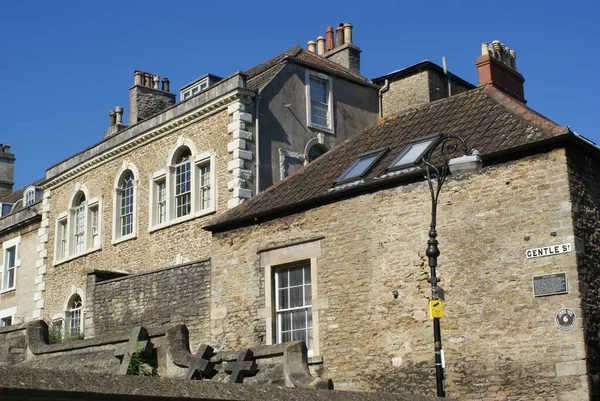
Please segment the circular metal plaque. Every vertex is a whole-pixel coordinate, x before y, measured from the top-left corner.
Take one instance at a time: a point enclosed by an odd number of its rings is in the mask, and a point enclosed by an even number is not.
[[[557,312],[556,319],[556,323],[559,329],[567,331],[572,329],[575,325],[576,321],[576,316],[573,310],[569,309],[563,309]]]

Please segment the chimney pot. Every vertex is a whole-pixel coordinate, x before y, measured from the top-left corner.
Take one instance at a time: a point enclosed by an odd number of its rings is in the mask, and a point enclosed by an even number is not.
[[[135,70],[137,71],[134,71],[134,85],[142,85],[142,73],[143,72]]]
[[[151,82],[152,78],[150,73],[144,73],[144,86],[149,87],[153,86],[151,84]]]
[[[325,50],[325,39],[323,36],[319,36],[317,39],[317,54],[320,55],[324,54]]]
[[[152,77],[153,85],[153,89],[157,90],[159,89],[159,85],[160,77],[157,75],[153,75]]]
[[[337,26],[336,31],[336,47],[338,47],[344,44],[344,30],[343,23],[341,23]]]
[[[517,70],[516,63],[516,53],[514,50],[510,50],[510,59],[511,67],[515,70]]]
[[[169,79],[165,77],[162,81],[162,91],[166,92],[170,92],[170,83]]]
[[[316,51],[316,42],[312,40],[310,40],[309,42],[308,40],[307,47],[308,51],[315,53]]]
[[[109,127],[111,127],[115,125],[116,123],[116,115],[115,110],[110,110],[109,113]]]
[[[489,44],[487,42],[483,42],[481,45],[481,55],[489,55]]]
[[[333,49],[334,47],[334,37],[333,30],[332,26],[328,26],[326,29],[326,51],[329,51]]]
[[[353,27],[351,23],[346,23],[343,25],[344,31],[344,42],[350,44],[352,43],[352,29]]]
[[[120,106],[116,106],[114,111],[115,113],[116,121],[116,125],[120,125],[122,124],[123,108]]]

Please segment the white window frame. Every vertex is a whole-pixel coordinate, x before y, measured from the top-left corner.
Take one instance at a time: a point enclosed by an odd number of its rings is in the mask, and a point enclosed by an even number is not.
[[[275,272],[277,268],[284,268],[300,262],[310,262],[312,301],[311,307],[312,309],[312,321],[313,339],[312,350],[308,350],[308,357],[318,356],[320,352],[319,329],[319,321],[320,311],[328,308],[328,299],[325,297],[319,297],[318,286],[318,260],[321,256],[321,240],[317,239],[288,246],[271,248],[259,251],[260,257],[260,262],[264,272],[265,294],[265,307],[258,311],[259,315],[265,318],[266,334],[266,344],[271,345],[277,343],[276,308],[276,298],[274,293],[275,287]]]
[[[116,177],[114,182],[113,205],[113,213],[112,242],[113,245],[126,241],[137,238],[138,212],[138,199],[139,173],[137,167],[132,163],[125,162]],[[122,181],[129,172],[133,175],[133,205],[132,228],[131,233],[122,236],[121,217],[122,188],[121,190]]]
[[[148,231],[151,232],[216,212],[217,197],[215,172],[216,154],[214,150],[198,153],[190,141],[180,138],[177,145],[171,151],[168,160],[169,164],[166,168],[153,173],[150,177],[149,225]],[[175,157],[182,147],[186,147],[191,151],[190,162],[190,178],[191,184],[190,189],[191,193],[190,206],[191,211],[186,215],[177,217],[176,202],[176,175],[177,167],[174,163]],[[202,168],[208,164],[210,171],[210,177],[208,181],[210,201],[208,207],[203,207],[201,195],[202,185]],[[159,196],[160,183],[164,183],[166,191],[165,208],[165,220],[160,223]]]
[[[305,332],[308,330],[312,331],[313,324],[312,313],[312,280],[309,284],[305,279],[305,269],[310,273],[311,269],[311,265],[310,260],[306,260],[293,263],[290,265],[282,265],[274,267],[273,278],[275,289],[275,326],[276,342],[280,343],[284,342],[282,336],[283,336],[282,321],[288,314],[295,312],[302,311],[311,313],[311,319],[306,319],[306,327],[301,330]],[[299,306],[295,306],[281,307],[281,300],[279,295],[281,290],[290,292],[292,288],[302,288],[303,305]],[[303,279],[301,284],[293,286],[289,283],[289,269],[302,268]],[[284,288],[279,287],[279,283],[281,275],[287,275],[288,284]],[[310,286],[311,301],[309,305],[305,303],[307,291],[306,286]],[[290,327],[290,332],[301,331],[293,327],[293,318]],[[307,343],[308,350],[311,357],[313,349],[311,345]],[[288,301],[291,301],[291,297],[288,297]],[[294,341],[292,338],[288,341]]]
[[[21,242],[21,236],[17,237],[3,243],[2,248],[2,264],[0,270],[2,274],[2,281],[0,289],[0,293],[4,293],[16,290],[17,282],[17,275],[18,269],[21,265],[21,259],[19,255],[19,246]],[[14,273],[13,284],[11,287],[5,287],[5,283],[6,277],[8,273],[7,258],[8,250],[14,248],[15,255],[14,266],[11,267]]]
[[[102,249],[102,199],[99,197],[89,198],[89,191],[83,186],[78,185],[71,198],[69,205],[70,209],[59,214],[56,219],[54,251],[53,259],[55,265],[63,263]],[[75,200],[78,198],[81,191],[86,199],[83,203],[83,242],[82,249],[77,252],[75,240],[76,210]],[[63,232],[62,229],[66,225],[66,239],[62,236]],[[66,252],[61,252],[63,244],[66,248]]]
[[[26,207],[36,202],[36,191],[35,187],[28,187],[24,193],[23,198],[23,206]]]
[[[4,319],[10,317],[11,319],[11,325],[12,325],[16,324],[16,320],[17,308],[16,306],[8,308],[1,310],[0,311],[0,319]],[[5,326],[0,326],[1,327],[8,327],[9,325]]]
[[[307,118],[307,126],[323,131],[333,133],[335,124],[334,123],[333,94],[333,81],[331,77],[325,74],[314,71],[306,70],[305,75],[306,108]],[[312,114],[310,86],[310,80],[313,79],[320,81],[325,82],[327,86],[328,112],[327,125],[323,125],[312,122]]]
[[[79,334],[82,335],[84,334],[85,318],[85,304],[86,298],[85,291],[82,289],[73,285],[71,288],[71,291],[67,298],[63,308],[62,319],[63,320],[62,331],[63,338],[71,338],[71,311],[70,304],[72,299],[75,295],[79,296],[81,300],[80,315],[79,327],[80,329]],[[57,320],[62,317],[58,315],[54,315],[52,320]]]

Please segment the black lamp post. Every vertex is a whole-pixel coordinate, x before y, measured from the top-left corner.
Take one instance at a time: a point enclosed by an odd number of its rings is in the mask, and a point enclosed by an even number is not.
[[[440,255],[438,244],[436,227],[437,209],[438,200],[441,189],[449,173],[454,172],[468,172],[477,171],[481,165],[481,161],[477,151],[473,151],[473,155],[467,156],[468,149],[466,142],[460,137],[449,134],[440,134],[424,154],[420,161],[424,165],[431,196],[431,222],[426,253],[431,276],[429,280],[432,291],[432,301],[438,300],[438,285],[439,280],[436,275],[437,259]],[[433,317],[434,339],[436,378],[437,397],[445,397],[444,378],[444,371],[442,363],[442,346],[440,322],[440,317]],[[432,160],[432,156],[438,148],[443,162],[439,168],[435,166],[436,159]],[[449,157],[458,150],[459,144],[464,156],[452,159]]]

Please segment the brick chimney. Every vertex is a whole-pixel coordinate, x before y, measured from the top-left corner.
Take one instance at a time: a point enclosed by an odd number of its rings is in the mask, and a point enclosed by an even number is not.
[[[162,89],[159,88],[160,77],[147,72],[137,71],[134,72],[134,86],[130,88],[129,93],[130,106],[129,117],[129,125],[135,124],[144,120],[175,104],[176,100],[176,95],[169,92],[169,80],[163,77],[162,84]]]
[[[360,57],[361,49],[352,43],[352,34],[353,26],[349,23],[340,23],[335,30],[335,38],[332,26],[327,27],[325,38],[322,36],[317,37],[317,54],[329,59],[338,64],[355,72],[360,74]],[[312,41],[309,41],[308,50],[313,52],[314,46]]]
[[[478,86],[492,84],[520,101],[526,103],[524,96],[524,77],[517,71],[516,64],[516,53],[500,42],[496,40],[490,44],[486,43],[482,43],[481,48],[481,56],[477,57],[476,64],[478,70],[479,82]]]
[[[10,151],[10,145],[0,143],[0,199],[13,193],[14,181],[14,163],[16,158]]]

